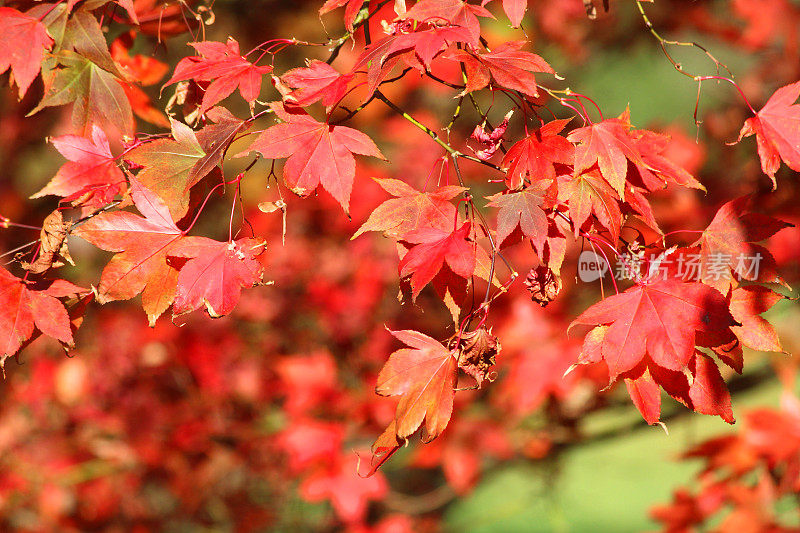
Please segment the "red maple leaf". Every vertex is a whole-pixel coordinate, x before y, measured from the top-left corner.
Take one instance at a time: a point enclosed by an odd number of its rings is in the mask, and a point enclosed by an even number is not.
[[[467,29],[471,36],[472,44],[477,46],[480,36],[480,24],[478,17],[494,18],[491,13],[482,6],[470,4],[462,0],[419,0],[406,14],[406,18],[420,22],[426,22],[434,24],[448,23],[454,26],[459,26]]]
[[[663,188],[670,182],[678,184],[682,186],[700,189],[705,191],[705,187],[696,180],[690,173],[661,154],[668,148],[670,140],[669,135],[664,135],[647,130],[637,130],[630,133],[636,140],[636,146],[640,154],[643,165],[636,165],[644,185],[651,191]]]
[[[460,228],[450,231],[428,227],[417,229],[405,235],[404,241],[415,244],[404,256],[399,265],[400,277],[405,278],[409,276],[412,290],[412,296],[416,299],[423,287],[433,280],[446,263],[452,273],[463,278],[470,278],[475,271],[476,259],[476,245],[470,241],[471,223],[466,221]]]
[[[69,161],[62,166],[46,186],[31,198],[36,198],[47,195],[64,196],[67,201],[80,199],[78,203],[91,207],[101,207],[111,202],[117,194],[124,193],[127,183],[113,156],[105,133],[96,125],[92,125],[92,138],[75,135],[66,135],[53,138],[52,142],[55,148]]]
[[[793,170],[800,171],[800,105],[794,104],[800,94],[800,81],[780,88],[772,95],[762,109],[753,117],[746,120],[740,132],[737,142],[746,137],[756,134],[757,146],[763,172],[769,176],[773,184],[773,190],[777,185],[775,175],[780,166],[781,159]]]
[[[738,339],[746,346],[754,350],[784,352],[777,334],[772,325],[760,315],[768,310],[785,297],[767,287],[758,285],[748,285],[735,288],[731,293],[730,300],[730,310],[732,315],[742,325],[731,328]]]
[[[0,266],[0,307],[3,311],[0,315],[0,347],[3,351],[0,355],[0,369],[6,358],[16,353],[34,333],[35,329],[67,345],[72,345],[73,339],[69,316],[64,306],[57,298],[77,294],[85,291],[62,280],[35,284],[16,277]]]
[[[522,190],[505,193],[499,193],[487,198],[491,201],[489,206],[498,208],[497,221],[497,246],[501,246],[508,236],[518,227],[526,237],[531,239],[537,251],[542,252],[548,231],[548,220],[543,208],[548,208],[547,191],[551,184],[550,180],[539,180]]]
[[[552,67],[542,58],[535,54],[521,50],[527,41],[513,41],[503,43],[491,52],[481,53],[472,53],[460,50],[456,50],[447,54],[447,58],[463,63],[466,71],[467,81],[463,94],[482,89],[487,86],[492,78],[498,85],[511,90],[515,90],[534,97],[538,97],[538,91],[534,73],[541,72],[554,74]]]
[[[697,332],[720,337],[730,333],[730,327],[737,324],[729,311],[727,301],[717,290],[698,282],[686,283],[672,279],[664,279],[638,284],[624,292],[608,297],[589,308],[571,323],[569,329],[579,324],[596,326],[609,325],[602,339],[600,354],[609,367],[610,377],[613,382],[621,373],[631,370],[647,356],[660,367],[679,372],[686,369],[695,350]]]
[[[353,74],[342,75],[334,68],[325,62],[313,60],[304,68],[292,69],[281,77],[285,84],[296,89],[290,96],[294,104],[301,107],[307,106],[321,100],[324,106],[329,107],[340,101],[345,94],[352,79]]]
[[[445,230],[453,225],[456,215],[456,210],[451,201],[456,196],[464,192],[465,188],[458,186],[444,186],[431,193],[418,191],[401,180],[376,178],[375,181],[385,190],[396,197],[384,202],[373,211],[366,222],[357,230],[352,239],[368,231],[381,231],[398,238],[402,238],[407,234],[424,226],[438,228]]]
[[[344,15],[344,22],[347,30],[352,33],[355,20],[365,0],[326,0],[322,7],[320,7],[319,12],[320,17],[325,14],[346,4],[346,7]]]
[[[574,159],[574,146],[565,138],[558,135],[570,120],[555,120],[546,124],[512,146],[504,156],[501,167],[507,170],[506,184],[511,189],[516,189],[522,186],[526,178],[535,181],[541,179],[554,179],[556,175],[554,164],[558,163],[566,165],[572,164]]]
[[[502,0],[502,6],[511,23],[512,27],[519,27],[526,11],[528,2],[527,0]]]
[[[577,146],[575,153],[574,169],[575,173],[579,173],[597,163],[602,175],[617,192],[621,198],[625,199],[625,185],[627,173],[628,160],[637,165],[644,165],[634,138],[628,133],[631,127],[627,117],[627,111],[618,118],[607,119],[589,126],[573,130],[568,136],[569,141],[581,143]]]
[[[365,48],[351,70],[350,74],[354,74],[366,68],[368,89],[365,98],[369,98],[381,83],[401,60],[405,60],[407,64],[423,72],[430,67],[431,61],[451,43],[456,42],[468,42],[471,37],[465,28],[450,26],[434,26],[411,33],[399,33],[387,36]]]
[[[168,255],[172,257],[190,258],[180,269],[173,309],[175,315],[187,313],[205,306],[210,316],[216,318],[230,313],[238,303],[242,287],[251,287],[262,280],[262,265],[254,258],[263,252],[265,244],[254,239],[241,239],[236,241],[222,242],[202,237],[191,237],[170,248]]]
[[[20,100],[24,96],[33,81],[40,72],[45,50],[50,49],[54,42],[40,20],[11,8],[7,7],[0,7],[0,75],[10,68],[18,90]]]
[[[259,97],[263,75],[272,71],[272,66],[255,66],[241,55],[238,42],[230,37],[226,43],[208,41],[188,43],[201,55],[185,57],[178,63],[172,76],[164,85],[169,85],[180,81],[192,79],[199,81],[211,82],[206,89],[199,112],[203,113],[228,96],[237,88],[244,99],[251,104]]]
[[[385,159],[382,153],[368,136],[357,130],[342,126],[334,126],[317,121],[308,115],[292,114],[279,112],[279,116],[287,121],[263,131],[244,153],[255,151],[269,159],[288,158],[283,170],[284,181],[291,190],[300,196],[307,197],[321,184],[342,206],[346,213],[349,209],[349,201],[355,175],[355,166],[354,153]]]
[[[452,413],[457,370],[457,361],[451,352],[437,340],[418,332],[409,330],[397,331],[389,332],[408,346],[392,353],[378,376],[376,392],[384,396],[401,396],[395,416],[396,436],[405,440],[411,435],[425,422],[426,441],[433,440],[444,430],[448,423]]]
[[[793,225],[762,214],[746,212],[749,197],[743,197],[728,202],[719,208],[714,218],[694,246],[700,246],[700,259],[703,269],[701,273],[703,281],[726,292],[731,280],[730,271],[742,280],[783,283],[775,269],[775,261],[768,249],[753,243],[767,239],[782,229]],[[720,267],[725,271],[718,275]]]
[[[650,361],[639,365],[634,369],[623,374],[627,389],[632,400],[648,424],[655,424],[660,420],[661,406],[660,386],[672,397],[698,413],[712,415],[717,415],[730,424],[735,423],[729,392],[714,360],[702,353],[695,351],[683,373],[662,368]],[[692,376],[691,383],[687,377],[687,373]]]
[[[174,298],[179,271],[167,262],[167,256],[173,246],[183,237],[183,233],[175,224],[166,205],[161,198],[143,186],[135,178],[130,178],[131,184],[130,191],[134,204],[144,218],[129,212],[119,211],[97,215],[75,229],[73,234],[81,237],[102,249],[116,253],[103,270],[98,289],[98,302],[103,303],[115,300],[127,300],[142,292],[142,304],[151,324],[170,306]]]

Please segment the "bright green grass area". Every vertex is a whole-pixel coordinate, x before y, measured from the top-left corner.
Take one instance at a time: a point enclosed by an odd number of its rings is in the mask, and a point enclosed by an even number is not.
[[[698,469],[699,462],[677,462],[678,455],[689,446],[713,435],[731,431],[730,427],[718,418],[692,414],[669,424],[669,436],[659,426],[642,429],[616,439],[577,448],[564,454],[558,464],[546,464],[531,462],[513,464],[485,479],[472,495],[449,508],[446,519],[449,530],[463,532],[596,532],[600,531],[629,532],[658,529],[648,518],[647,511],[655,503],[668,503],[674,488],[691,482]],[[746,395],[738,395],[734,402],[735,413],[740,416],[747,406],[777,405],[780,387],[775,382]],[[612,423],[608,414],[591,421],[591,425],[598,428]],[[617,415],[627,420],[631,412]]]

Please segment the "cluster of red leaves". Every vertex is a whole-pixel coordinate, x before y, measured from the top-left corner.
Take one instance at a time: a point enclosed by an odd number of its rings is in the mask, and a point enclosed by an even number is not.
[[[699,489],[693,492],[682,488],[675,491],[672,503],[651,508],[651,518],[663,524],[663,530],[671,532],[684,531],[708,524],[723,515],[722,519],[712,530],[719,532],[762,531],[786,532],[796,530],[789,524],[796,523],[796,500],[800,492],[800,401],[788,391],[783,394],[780,409],[762,408],[747,412],[742,429],[736,434],[712,438],[683,453],[683,459],[701,459],[705,465],[698,475]],[[782,515],[775,510],[781,500],[789,500],[789,512]]]
[[[261,117],[272,113],[280,122],[263,130],[239,156],[255,153],[273,162],[286,158],[278,185],[305,199],[323,188],[349,214],[362,208],[352,201],[367,180],[357,181],[356,155],[387,159],[370,137],[358,129],[341,125],[379,99],[438,142],[442,182],[417,188],[400,179],[375,179],[392,197],[363,215],[353,238],[373,230],[396,240],[401,290],[417,301],[431,284],[455,321],[455,334],[445,342],[411,329],[390,332],[407,346],[392,353],[377,377],[376,393],[400,400],[372,450],[386,459],[422,427],[425,442],[438,437],[451,420],[460,370],[480,385],[495,378],[492,369],[501,344],[485,324],[491,308],[518,276],[502,254],[518,253],[520,242],[529,243],[534,253],[521,257],[544,274],[529,281],[546,305],[561,289],[562,267],[573,239],[582,239],[614,256],[645,251],[651,255],[635,269],[631,287],[591,306],[570,324],[592,326],[579,351],[576,341],[551,342],[534,353],[512,356],[506,386],[499,387],[498,403],[525,413],[548,399],[564,400],[579,384],[624,381],[633,402],[650,425],[660,421],[661,389],[694,411],[734,421],[731,402],[719,365],[743,372],[743,346],[766,351],[783,351],[774,329],[761,315],[782,297],[765,284],[782,282],[771,254],[759,244],[789,224],[746,210],[746,198],[724,204],[697,241],[668,247],[648,195],[669,186],[705,189],[694,177],[668,157],[668,136],[632,126],[629,113],[592,122],[585,95],[543,87],[540,74],[555,75],[554,69],[522,40],[489,47],[481,32],[481,20],[493,17],[486,0],[479,4],[458,0],[420,0],[409,7],[396,1],[393,12],[381,19],[385,36],[373,41],[366,30],[348,67],[340,69],[319,60],[276,76],[273,65],[258,65],[264,56],[284,46],[303,44],[295,39],[264,43],[243,56],[236,40],[190,42],[197,55],[182,58],[165,85],[178,84],[170,108],[180,108],[184,119],[169,118],[170,133],[134,137],[135,116],[166,127],[166,121],[139,87],[156,84],[165,74],[163,64],[130,54],[125,38],[109,48],[99,16],[107,1],[38,5],[27,11],[0,7],[0,71],[10,70],[21,98],[41,71],[44,95],[31,113],[72,103],[72,133],[53,138],[53,145],[68,161],[36,196],[56,195],[80,216],[54,234],[44,230],[31,264],[48,254],[46,264],[20,278],[2,270],[0,293],[9,312],[0,316],[3,359],[14,354],[39,331],[70,346],[91,293],[48,276],[69,233],[113,254],[92,294],[99,304],[140,296],[151,326],[171,307],[174,316],[205,307],[212,318],[232,313],[244,289],[263,282],[266,243],[256,238],[237,238],[232,226],[245,172],[226,182],[224,164],[231,146]],[[358,483],[350,460],[341,456],[341,427],[305,419],[308,412],[339,394],[324,375],[315,383],[309,373],[278,362],[276,372],[297,387],[284,406],[297,425],[281,440],[294,470],[305,473],[300,492],[310,501],[330,499],[340,519],[355,526],[365,521],[368,500],[381,498],[388,489],[380,476]],[[448,141],[391,102],[382,91],[411,71],[445,87],[461,102],[472,101],[483,122],[474,137],[487,146],[477,157],[465,156]],[[774,181],[781,161],[798,170],[799,82],[781,88],[742,128],[739,139],[755,133],[762,169]],[[234,188],[226,241],[189,235],[215,190]],[[486,90],[506,93],[521,111],[486,133],[489,117],[480,110],[473,93]],[[460,164],[466,161],[492,168],[503,187],[479,207]],[[345,5],[344,21],[351,34],[373,14],[361,0],[329,0],[320,9],[320,16]],[[475,461],[461,443],[441,451],[474,464],[460,474],[447,474],[456,490],[466,490],[477,476]],[[328,295],[320,282],[313,295],[334,318],[349,311],[345,294]],[[550,104],[572,110],[572,116],[534,123],[526,110]],[[251,117],[242,120],[219,104],[237,89],[249,106]],[[156,9],[150,2],[118,1],[123,8],[133,25]],[[512,26],[519,27],[529,3],[504,0],[501,5]],[[701,258],[694,278],[670,266],[679,253]],[[328,436],[330,447],[311,451],[296,445],[309,435]],[[742,257],[760,257],[758,273],[744,271],[737,261]],[[277,100],[265,105],[259,101],[267,75]],[[631,243],[621,237],[631,227],[643,237]],[[487,283],[484,301],[476,304],[477,284]],[[563,375],[573,362],[582,365],[571,377]],[[318,102],[325,109],[324,121],[314,117]],[[513,125],[525,132],[520,139],[508,133]],[[509,269],[502,281],[501,260]],[[285,210],[285,200],[270,205]],[[571,416],[560,411],[559,423]]]

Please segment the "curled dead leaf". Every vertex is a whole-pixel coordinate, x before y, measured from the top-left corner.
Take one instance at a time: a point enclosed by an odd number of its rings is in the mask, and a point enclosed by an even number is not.
[[[457,345],[458,355],[457,359],[458,367],[475,379],[479,388],[489,373],[489,369],[495,364],[496,357],[502,348],[498,338],[491,334],[491,330],[483,326],[473,331],[461,335]]]
[[[60,257],[68,263],[74,265],[67,246],[66,239],[72,224],[64,221],[62,211],[55,210],[45,218],[40,235],[41,244],[38,254],[32,263],[22,262],[22,268],[33,274],[41,274],[52,268],[56,268],[66,264],[58,259]]]

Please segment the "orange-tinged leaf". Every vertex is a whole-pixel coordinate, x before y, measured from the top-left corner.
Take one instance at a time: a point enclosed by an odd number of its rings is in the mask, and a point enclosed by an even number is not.
[[[98,289],[98,299],[99,303],[129,299],[144,291],[143,305],[151,324],[168,308],[174,297],[178,270],[167,263],[167,256],[173,246],[183,238],[183,233],[175,224],[164,201],[131,177],[131,194],[134,204],[144,218],[129,212],[119,211],[97,215],[74,230],[73,234],[81,237],[104,250],[117,252],[103,270]]]
[[[705,187],[700,183],[686,170],[673,162],[662,154],[668,147],[670,140],[669,136],[646,130],[637,130],[631,133],[636,140],[636,144],[644,164],[637,167],[645,186],[651,191],[665,187],[667,183],[674,183],[687,187],[700,189],[705,191]]]
[[[452,227],[456,216],[456,210],[451,201],[454,197],[464,192],[465,188],[458,186],[444,186],[431,193],[418,191],[401,180],[393,179],[379,179],[374,180],[386,191],[396,197],[384,202],[373,211],[366,222],[357,230],[352,239],[368,231],[380,231],[397,238],[401,238],[408,233],[424,226],[445,229]]]
[[[527,238],[531,239],[537,251],[542,252],[548,231],[548,219],[542,207],[547,207],[547,190],[551,184],[549,180],[535,181],[531,186],[521,190],[508,192],[507,194],[501,193],[491,196],[489,206],[498,208],[497,221],[497,245],[501,246],[508,236],[518,227]]]
[[[83,56],[67,50],[63,50],[56,56],[58,66],[43,75],[45,90],[41,101],[28,115],[36,113],[45,107],[60,106],[73,103],[72,114],[72,125],[86,136],[91,135],[92,124],[98,124],[106,133],[115,130],[123,135],[133,136],[134,122],[130,104],[121,85],[121,80]]]
[[[491,78],[500,86],[507,89],[519,91],[533,97],[538,97],[538,90],[534,73],[555,73],[551,66],[542,58],[535,54],[520,50],[527,43],[523,41],[514,41],[504,43],[490,52],[475,54],[459,50],[448,53],[446,57],[463,63],[468,81],[462,95],[487,87]]]
[[[206,155],[195,134],[187,125],[173,119],[171,123],[172,127],[172,138],[159,139],[139,145],[125,155],[125,159],[143,167],[137,174],[137,179],[144,186],[160,197],[167,205],[174,219],[179,220],[186,214],[189,204],[189,189],[205,176],[191,175],[192,171]]]
[[[376,387],[377,394],[387,396],[401,396],[395,419],[397,436],[403,440],[413,434],[425,421],[426,440],[433,440],[445,429],[452,413],[457,367],[457,362],[453,354],[438,341],[419,332],[408,330],[390,332],[409,347],[393,352],[379,375]]]
[[[593,214],[602,226],[611,233],[611,242],[618,242],[622,221],[622,216],[619,204],[619,198],[615,190],[605,181],[597,170],[591,170],[574,176],[562,176],[558,178],[558,188],[559,200],[567,204],[574,227],[575,235],[578,235],[586,221]]]

